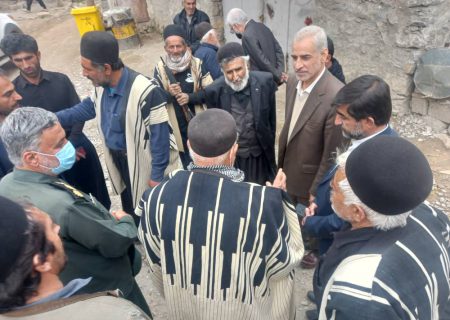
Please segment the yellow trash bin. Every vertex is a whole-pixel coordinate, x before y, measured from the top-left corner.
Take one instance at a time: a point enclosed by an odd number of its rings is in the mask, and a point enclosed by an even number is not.
[[[75,8],[71,10],[71,15],[73,15],[75,19],[80,35],[81,37],[85,33],[91,31],[97,30],[98,31],[105,31],[103,24],[101,16],[99,11],[96,6],[90,6],[88,7]]]

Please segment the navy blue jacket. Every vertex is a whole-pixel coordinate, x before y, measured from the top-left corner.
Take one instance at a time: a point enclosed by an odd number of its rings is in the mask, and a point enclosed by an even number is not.
[[[200,43],[200,45],[196,51],[194,56],[202,60],[202,66],[206,71],[210,73],[211,77],[215,80],[221,76],[222,76],[222,72],[219,64],[217,60],[217,56],[218,47],[211,44],[205,43]]]
[[[12,171],[12,170],[14,166],[13,165],[9,159],[7,152],[1,139],[0,140],[0,179],[7,174]]]
[[[330,184],[338,167],[336,165],[330,169],[324,177],[318,186],[315,201],[317,208],[314,216],[308,217],[302,229],[309,235],[319,238],[319,254],[324,254],[332,244],[333,240],[333,233],[341,230],[347,223],[336,215],[331,206],[331,188]],[[384,135],[397,136],[397,134],[390,126],[378,135]]]

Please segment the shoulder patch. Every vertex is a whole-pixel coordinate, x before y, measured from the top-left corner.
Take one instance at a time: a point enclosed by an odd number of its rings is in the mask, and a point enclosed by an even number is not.
[[[52,183],[50,184],[58,188],[69,192],[75,199],[80,198],[84,198],[84,194],[81,191],[70,185],[66,182],[62,180],[59,180]]]

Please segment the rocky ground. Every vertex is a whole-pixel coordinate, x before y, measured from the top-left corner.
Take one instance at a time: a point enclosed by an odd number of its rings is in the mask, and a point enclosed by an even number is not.
[[[72,80],[81,98],[88,95],[92,88],[90,81],[82,77],[79,62],[79,36],[73,19],[69,14],[70,10],[67,6],[56,7],[49,0],[49,12],[42,12],[37,4],[33,6],[32,13],[26,13],[20,10],[16,10],[11,13],[24,31],[34,36],[38,41],[42,55],[42,64],[45,69],[66,73]],[[394,127],[400,134],[414,143],[425,153],[433,169],[435,180],[433,191],[429,198],[431,203],[447,212],[450,212],[450,199],[449,195],[450,185],[450,147],[449,137],[446,133],[433,131],[433,126],[424,119],[416,115],[400,116],[394,115],[392,123]],[[142,38],[142,47],[121,52],[121,56],[125,64],[150,77],[154,65],[163,51],[163,43],[160,35],[154,34],[149,34]],[[313,307],[306,298],[306,291],[311,289],[312,271],[298,268],[296,275],[296,291],[297,319],[305,319],[304,311]],[[168,319],[164,302],[157,292],[153,289],[148,280],[148,270],[145,266],[137,278],[140,285],[151,307],[156,319]],[[102,151],[95,123],[91,121],[86,124],[84,131],[97,147],[98,152],[102,155]],[[282,127],[284,116],[284,98],[285,88],[281,87],[277,95],[278,128]],[[113,197],[114,207],[119,205],[119,197]]]

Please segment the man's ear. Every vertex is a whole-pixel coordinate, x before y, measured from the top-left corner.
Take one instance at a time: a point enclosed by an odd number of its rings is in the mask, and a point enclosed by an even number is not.
[[[39,161],[38,156],[35,152],[31,151],[25,151],[22,156],[22,163],[27,166],[35,168],[39,167]]]
[[[354,204],[351,205],[351,206],[353,221],[359,223],[366,219],[366,214],[362,207]]]
[[[113,70],[112,71],[112,66],[109,64],[104,64],[104,71],[107,76],[111,75]]]
[[[41,273],[45,273],[50,271],[51,270],[51,266],[50,262],[46,261],[41,261],[39,254],[35,254],[33,257],[33,269],[38,272]]]
[[[328,58],[329,53],[327,48],[325,48],[321,50],[320,56],[321,62],[324,63],[327,61],[327,56]]]
[[[37,51],[36,55],[38,59],[39,63],[41,59],[41,52],[39,51]]]

